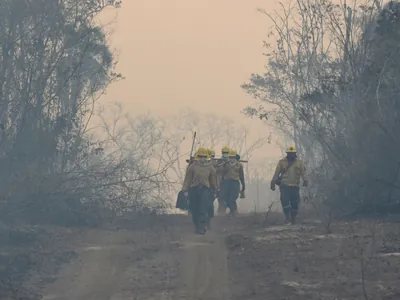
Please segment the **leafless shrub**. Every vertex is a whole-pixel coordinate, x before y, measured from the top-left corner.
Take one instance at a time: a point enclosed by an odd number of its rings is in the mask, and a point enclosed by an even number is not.
[[[175,182],[171,181],[168,172],[176,163],[180,159],[178,149],[172,147],[167,139],[164,125],[161,121],[149,116],[138,116],[134,118],[126,113],[123,117],[123,109],[121,105],[115,104],[113,109],[108,108],[109,115],[107,116],[110,121],[100,112],[101,124],[105,138],[103,144],[106,151],[102,154],[103,169],[108,170],[118,170],[117,176],[110,181],[115,197],[107,201],[120,213],[127,211],[141,212],[146,211],[162,211],[170,206],[170,196],[167,192],[172,190],[172,186]]]
[[[378,275],[376,273],[379,269],[377,255],[377,247],[380,239],[379,232],[380,224],[376,219],[371,221],[360,221],[355,223],[351,223],[347,230],[348,238],[353,244],[354,254],[359,263],[359,274],[362,294],[365,300],[372,299],[370,293],[368,292],[369,286],[368,280]]]

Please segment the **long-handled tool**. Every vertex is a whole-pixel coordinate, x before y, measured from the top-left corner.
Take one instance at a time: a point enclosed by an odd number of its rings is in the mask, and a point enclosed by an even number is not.
[[[186,161],[188,162],[192,161],[193,157],[193,153],[196,139],[197,132],[194,132],[193,137],[191,149],[190,153],[190,157],[189,160]]]
[[[221,158],[215,158],[215,160],[219,162],[224,162],[228,160],[224,160]],[[248,163],[248,160],[237,160],[240,162],[244,163]]]
[[[228,162],[228,160],[224,160],[221,158],[217,158],[213,159],[216,160],[218,162],[223,163]],[[239,160],[239,162],[246,163],[248,163],[248,160]],[[188,160],[187,158],[186,162],[190,162],[189,158]]]

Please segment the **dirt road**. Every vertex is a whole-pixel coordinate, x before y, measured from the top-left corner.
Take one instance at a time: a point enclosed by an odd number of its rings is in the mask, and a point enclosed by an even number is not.
[[[48,285],[45,289],[43,300],[123,300],[127,299],[148,300],[180,299],[195,300],[199,299],[218,300],[230,299],[228,283],[227,253],[224,241],[224,235],[217,231],[210,231],[204,236],[193,235],[190,221],[186,217],[183,223],[165,229],[141,231],[120,230],[116,231],[92,231],[85,234],[76,242],[77,258],[61,270],[54,282]],[[213,224],[218,228],[222,228],[224,224]]]
[[[282,226],[282,214],[269,214],[267,223],[263,215],[242,216],[232,220],[223,217],[214,219],[213,229],[204,236],[194,235],[189,217],[174,215],[152,218],[143,224],[141,219],[132,225],[132,219],[113,230],[76,228],[70,229],[54,228],[56,235],[62,237],[52,244],[45,247],[34,265],[34,276],[22,287],[22,291],[31,291],[21,297],[14,295],[0,299],[66,300],[243,300],[285,299],[290,300],[363,300],[367,299],[386,300],[400,300],[400,290],[398,283],[400,264],[400,240],[399,235],[400,221],[388,221],[358,220],[337,222],[331,225],[331,233],[327,233],[325,227],[314,219],[300,219],[296,226]],[[60,272],[54,271],[54,264],[62,265]],[[39,298],[35,294],[44,291],[43,297]],[[72,258],[69,262],[60,253]],[[42,256],[48,259],[41,263]]]

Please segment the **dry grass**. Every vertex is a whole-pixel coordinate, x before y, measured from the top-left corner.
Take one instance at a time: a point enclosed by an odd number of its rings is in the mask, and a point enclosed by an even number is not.
[[[400,224],[391,222],[379,223],[373,220],[360,222],[350,221],[332,225],[332,234],[325,234],[325,228],[320,224],[300,219],[299,225],[291,226],[278,226],[275,222],[265,228],[243,228],[227,239],[227,245],[230,250],[229,262],[232,279],[232,287],[235,291],[233,299],[264,299],[267,295],[271,299],[321,300],[336,299],[347,299],[355,300],[359,299],[388,300],[400,299],[400,289],[398,285],[398,276],[400,268],[400,235]]]

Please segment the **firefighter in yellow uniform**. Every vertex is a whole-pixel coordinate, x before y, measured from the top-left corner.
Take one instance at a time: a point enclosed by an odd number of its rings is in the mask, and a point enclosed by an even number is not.
[[[228,156],[230,149],[226,146],[221,149],[221,156],[222,164],[220,164],[217,160],[215,164],[216,167],[218,180],[220,189],[222,190],[223,189],[222,186],[225,185],[226,181],[225,183],[223,176],[222,178],[221,170],[220,166],[226,162],[228,161]],[[218,201],[218,214],[220,214],[225,213],[226,209],[226,204],[222,198],[221,199],[220,195],[217,195]]]
[[[226,146],[222,148],[221,153],[221,159],[225,161],[229,160],[228,159],[228,156],[230,151],[229,147]]]
[[[210,162],[215,169],[217,170],[218,166],[218,160],[215,159],[215,151],[211,149],[210,149],[209,153],[210,157]]]
[[[219,190],[219,183],[218,176],[216,176],[216,181],[217,189],[215,190],[211,190],[210,196],[211,195],[210,201],[207,210],[207,228],[211,230],[211,220],[214,216],[214,202],[217,196],[217,194]],[[217,166],[217,162],[215,159],[215,151],[209,147],[208,152],[208,161],[215,171],[216,173]]]
[[[210,163],[207,163],[207,158],[208,154],[206,148],[200,148],[197,152],[198,162],[195,163],[189,166],[183,185],[182,189],[184,192],[186,197],[189,197],[190,210],[195,228],[197,234],[205,234],[206,230],[207,214],[207,208],[209,204],[211,196],[210,193],[217,190],[216,172]]]
[[[304,163],[301,160],[297,159],[297,152],[295,147],[291,146],[286,150],[287,156],[278,162],[274,175],[271,181],[271,188],[274,192],[276,184],[280,187],[280,198],[283,211],[285,215],[285,224],[294,224],[298,213],[300,198],[300,177],[303,181],[303,185],[304,187],[308,186],[308,182],[306,178],[306,171]]]
[[[184,179],[185,181],[188,173],[188,171],[189,167],[197,162],[198,162],[199,158],[198,160],[197,151],[194,156],[195,157],[191,157],[186,168],[185,175],[184,174]],[[189,215],[191,215],[190,206],[190,200],[188,196],[186,194],[187,204],[187,210]],[[181,192],[185,193],[184,192],[183,189]]]
[[[215,161],[215,152],[211,147],[209,150],[209,153],[211,161]]]
[[[222,164],[218,170],[221,175],[222,179],[221,186],[221,190],[219,195],[221,200],[225,202],[230,211],[230,215],[235,216],[237,212],[237,206],[236,202],[239,196],[239,192],[244,194],[245,189],[244,170],[243,166],[236,158],[237,152],[234,150],[230,150],[228,157],[228,161]],[[240,189],[240,185],[242,186]]]

